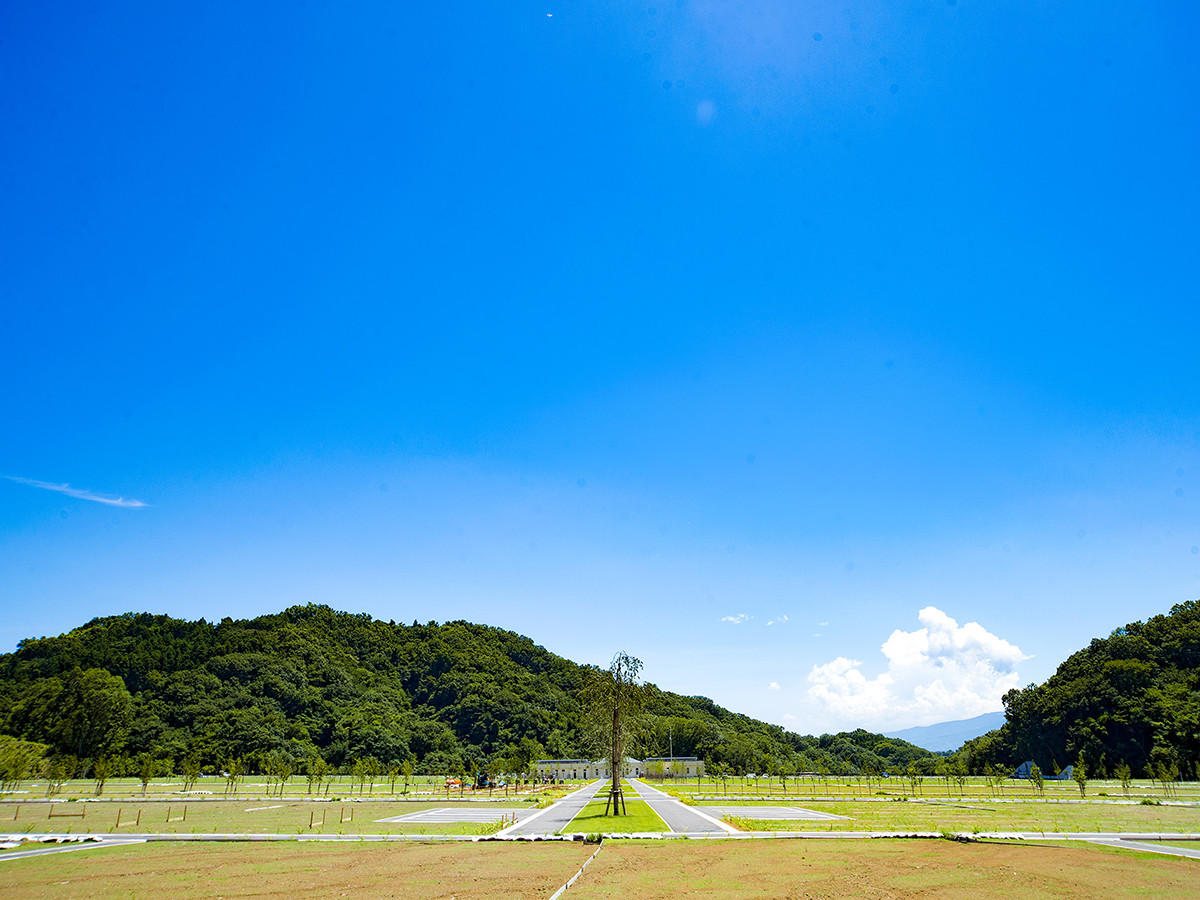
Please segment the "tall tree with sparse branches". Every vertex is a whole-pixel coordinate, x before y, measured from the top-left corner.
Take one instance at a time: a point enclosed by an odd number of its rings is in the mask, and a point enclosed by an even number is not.
[[[624,800],[621,788],[621,778],[623,762],[630,747],[644,731],[645,690],[639,679],[642,661],[620,650],[614,656],[608,670],[593,669],[589,672],[581,696],[584,712],[583,731],[592,743],[610,762],[612,779],[605,815],[611,805],[614,815],[624,814]]]

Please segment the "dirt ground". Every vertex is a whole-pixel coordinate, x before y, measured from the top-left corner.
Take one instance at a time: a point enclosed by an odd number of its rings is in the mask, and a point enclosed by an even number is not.
[[[416,900],[485,900],[498,897],[545,899],[574,874],[596,847],[577,843],[547,843],[413,844],[222,843],[150,844],[85,850],[0,863],[0,895],[6,900],[96,898],[130,900],[138,898],[264,898],[412,898]]]
[[[1078,844],[958,843],[938,840],[786,841],[706,841],[608,842],[569,893],[570,900],[652,900],[683,897],[743,898],[866,898],[872,900],[1011,898],[1200,898],[1200,861]],[[284,900],[333,897],[480,900],[487,898],[546,898],[573,874],[596,847],[557,842],[452,844],[152,844],[87,850],[0,863],[0,895],[7,900],[31,898],[278,898]]]
[[[946,841],[806,841],[607,843],[570,892],[571,900],[638,898],[718,897],[727,900],[750,898],[858,898],[878,900],[897,898],[1022,898],[1195,898],[1200,896],[1200,862],[1091,846],[961,843]]]

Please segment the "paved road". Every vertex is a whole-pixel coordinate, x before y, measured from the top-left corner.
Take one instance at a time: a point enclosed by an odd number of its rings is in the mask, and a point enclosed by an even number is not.
[[[512,818],[515,814],[518,821],[531,817],[538,810],[530,809],[441,807],[373,820],[382,823],[493,823]]]
[[[830,813],[812,810],[801,807],[763,806],[741,806],[725,805],[723,806],[701,806],[697,808],[716,818],[728,815],[750,819],[775,820],[843,820],[848,817]]]
[[[1093,843],[1124,849],[1200,859],[1200,841],[1195,848],[1191,848],[1126,840],[1094,840]]]
[[[708,833],[725,834],[734,830],[720,821],[696,808],[686,806],[677,800],[637,779],[629,779],[631,783],[641,797],[666,823],[672,833]]]
[[[603,781],[596,781],[568,795],[551,806],[536,812],[514,826],[501,832],[501,836],[514,836],[544,834],[555,834],[568,824],[587,804],[592,798],[607,782]]]
[[[0,862],[37,856],[67,852],[140,843],[144,843],[143,839],[105,839],[92,841],[78,841],[67,844],[60,844],[47,847],[37,846],[31,849],[15,850],[10,852],[0,853]]]

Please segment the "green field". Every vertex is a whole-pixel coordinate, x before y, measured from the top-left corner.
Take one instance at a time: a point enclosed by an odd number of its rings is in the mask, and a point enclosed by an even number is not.
[[[425,802],[392,802],[234,801],[164,802],[91,802],[0,804],[0,833],[33,833],[48,832],[117,834],[124,833],[232,833],[357,834],[361,833],[464,834],[486,834],[498,829],[482,823],[410,824],[375,821],[435,807],[460,807],[493,812],[497,823],[513,810],[530,808],[529,802],[484,804],[439,801]],[[122,825],[116,825],[119,813]]]
[[[468,786],[446,788],[446,776],[413,776],[407,786],[402,778],[393,783],[385,776],[365,782],[348,775],[331,776],[318,784],[309,784],[304,777],[291,777],[284,785],[257,775],[240,777],[233,786],[222,777],[209,775],[200,777],[189,788],[180,776],[152,779],[144,790],[140,780],[133,778],[115,778],[107,781],[101,789],[95,780],[75,779],[58,784],[41,779],[29,780],[10,786],[6,793],[8,797],[34,799],[50,797],[61,798],[163,799],[241,797],[281,797],[286,799],[323,798],[337,797],[442,799],[469,798],[510,799],[552,792],[563,786],[527,785],[475,790]]]
[[[913,781],[906,777],[876,778],[836,776],[822,777],[744,777],[659,780],[642,779],[652,786],[676,796],[733,799],[752,797],[775,798],[883,798],[906,797],[981,799],[1081,799],[1079,788],[1074,781],[1046,781],[1042,793],[1028,780],[1007,778],[995,783],[983,777],[969,777],[961,785],[956,780],[929,776]],[[1170,784],[1142,779],[1133,781],[1127,792],[1118,780],[1089,780],[1086,785],[1084,799],[1172,800],[1200,802],[1200,782],[1177,782]]]
[[[776,807],[791,805],[847,817],[841,820],[762,820],[750,816],[734,821],[735,826],[744,830],[781,831],[935,831],[948,830],[958,832],[991,831],[1158,831],[1181,833],[1200,833],[1200,807],[1123,805],[1104,803],[1061,804],[1032,801],[990,804],[979,802],[969,805],[952,802],[927,802],[913,801],[879,802],[845,801],[792,803],[776,801],[759,805]],[[755,803],[745,802],[738,805],[753,807]]]
[[[592,800],[560,833],[620,833],[665,832],[670,831],[665,823],[650,807],[644,800],[629,798],[625,801],[626,815],[618,816],[605,816],[605,799]]]

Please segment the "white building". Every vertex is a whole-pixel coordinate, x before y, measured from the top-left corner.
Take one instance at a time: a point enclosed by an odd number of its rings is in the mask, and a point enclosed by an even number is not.
[[[686,757],[654,757],[645,759],[641,764],[647,778],[685,778],[703,776],[705,772],[704,761],[692,756]]]
[[[539,776],[549,777],[558,780],[611,778],[611,766],[607,760],[567,759],[545,759],[535,761],[535,770]],[[643,762],[626,756],[621,774],[626,776],[641,777],[643,770]]]

